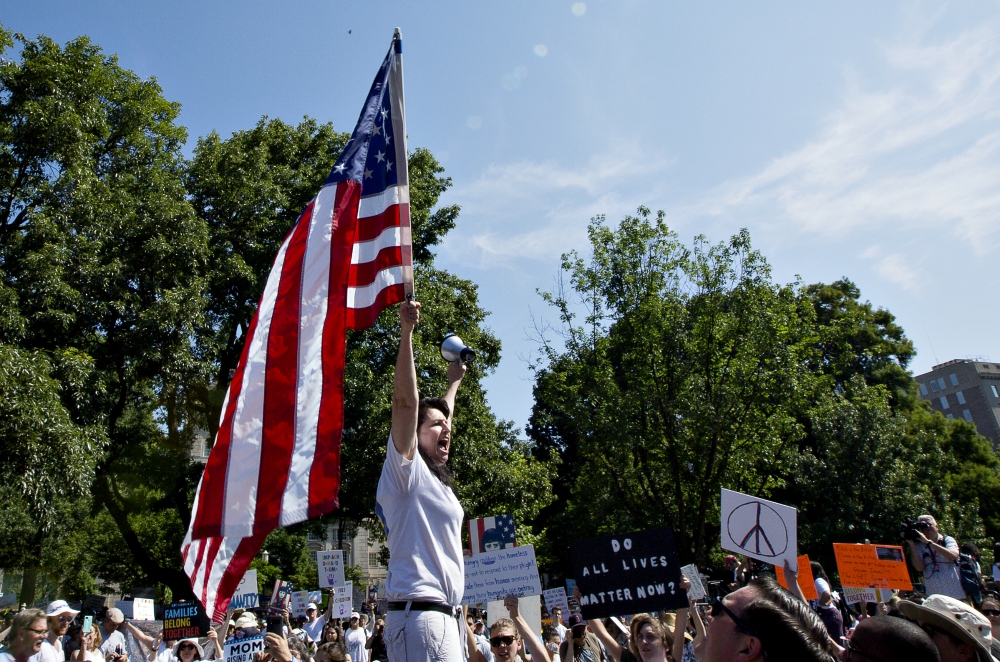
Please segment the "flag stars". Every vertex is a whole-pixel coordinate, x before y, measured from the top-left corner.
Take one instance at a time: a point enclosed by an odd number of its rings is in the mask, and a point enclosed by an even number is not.
[[[375,154],[377,162],[381,162],[384,161],[385,156],[384,152],[379,152]]]
[[[392,169],[392,165],[393,165],[391,161],[387,161],[386,164],[386,170],[389,171]]]
[[[345,169],[345,165],[343,164],[337,164],[334,169],[338,174],[339,174],[343,173]]]
[[[374,171],[366,169],[364,171],[364,178],[371,178]]]
[[[384,122],[389,111],[387,109],[383,108],[381,111],[381,114]]]
[[[376,135],[380,135],[382,131],[381,127],[377,125],[373,125],[374,127],[373,132],[373,136]]]

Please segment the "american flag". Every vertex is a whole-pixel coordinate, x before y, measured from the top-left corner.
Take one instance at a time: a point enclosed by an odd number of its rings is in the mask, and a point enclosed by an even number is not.
[[[515,530],[513,515],[504,515],[481,518],[469,521],[470,541],[473,556],[492,550],[516,547]]]
[[[398,30],[375,80],[350,140],[316,197],[309,203],[279,249],[223,405],[218,434],[196,494],[190,526],[180,551],[195,594],[207,611],[220,621],[242,576],[271,530],[330,512],[338,506],[346,330],[371,327],[381,310],[413,293],[401,38]]]

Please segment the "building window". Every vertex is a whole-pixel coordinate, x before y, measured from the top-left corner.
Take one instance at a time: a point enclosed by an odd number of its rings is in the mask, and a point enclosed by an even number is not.
[[[964,409],[962,412],[963,416],[967,422],[972,423],[973,421],[972,415],[968,409]]]
[[[369,567],[380,567],[379,558],[379,554],[376,552],[369,552]]]
[[[940,390],[945,390],[946,386],[944,378],[938,378],[938,380],[937,380]]]
[[[920,394],[924,396],[928,395],[928,390],[926,385],[922,383],[920,385],[919,383]]]
[[[323,541],[321,537],[313,531],[309,531],[307,534],[307,542],[321,542]]]
[[[941,396],[939,400],[940,400],[940,404],[942,409],[948,409],[949,405],[948,400],[946,396]]]
[[[957,376],[953,373],[949,375],[949,378],[953,386],[957,386],[959,382],[958,381]]]
[[[955,394],[959,404],[966,404],[966,399],[965,401],[964,395],[962,391],[959,391]]]
[[[313,563],[317,563],[318,565],[318,551],[311,551],[310,554]]]
[[[951,419],[953,419],[953,415],[952,414],[948,414],[947,413],[946,418]]]
[[[998,392],[996,385],[990,385],[991,390],[995,398],[996,398],[1000,397],[1000,393],[999,395]]]
[[[931,391],[936,393],[939,389],[936,380],[931,380],[930,385]]]

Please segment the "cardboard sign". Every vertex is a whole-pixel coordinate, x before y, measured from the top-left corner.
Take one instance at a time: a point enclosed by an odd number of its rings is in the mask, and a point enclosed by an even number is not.
[[[353,608],[353,581],[347,581],[344,586],[339,586],[334,588],[331,594],[331,599],[333,603],[331,618],[335,619],[340,618],[349,618]]]
[[[387,614],[388,610],[388,598],[379,598],[377,605],[377,610],[379,614]]]
[[[843,590],[846,602],[849,604],[853,604],[861,602],[877,602],[876,589],[872,588],[857,588],[844,586]]]
[[[810,561],[808,555],[803,555],[798,558],[798,565],[797,582],[806,600],[818,600],[819,598],[815,585],[815,579],[813,576]],[[785,577],[783,567],[775,565],[775,570],[776,578],[780,585],[787,590],[789,587]]]
[[[306,617],[306,607],[309,602],[309,591],[296,591],[291,594],[290,608],[291,615],[294,617],[299,616]]]
[[[257,573],[257,569],[252,569],[246,571],[231,600],[229,607],[234,610],[239,609],[256,609],[259,605],[259,593]]]
[[[345,585],[343,554],[343,550],[333,550],[331,551],[322,551],[317,553],[317,558],[319,585],[322,588],[331,588]]]
[[[288,610],[290,607],[291,595],[293,591],[293,587],[292,583],[277,579],[275,583],[269,604],[269,608],[273,610],[283,609]]]
[[[12,592],[8,592],[0,595],[0,608],[4,608],[15,607],[18,605],[17,598],[17,594]]]
[[[793,570],[797,569],[797,510],[788,506],[722,488],[721,493],[721,548],[778,566],[787,560]]]
[[[566,591],[562,586],[556,588],[543,591],[542,595],[547,609],[551,615],[554,608],[558,607],[562,610],[561,619],[563,625],[568,625],[568,620],[571,612],[569,606]]]
[[[599,537],[570,543],[570,553],[577,585],[581,593],[580,604],[583,619],[588,620],[619,614],[632,614],[682,608],[688,605],[687,595],[680,588],[680,566],[671,527],[665,527],[646,531]]]
[[[225,662],[252,662],[256,653],[264,651],[264,635],[259,636],[243,638],[235,640],[231,643],[226,643],[224,647],[225,657]]]
[[[129,600],[127,601],[121,600],[115,601],[115,607],[121,610],[126,619],[133,619],[133,601]]]
[[[691,585],[687,592],[687,599],[696,601],[700,600],[706,596],[707,592],[701,578],[696,565],[690,564],[681,568],[681,572],[689,581]]]
[[[465,558],[465,588],[462,604],[470,605],[475,603],[502,600],[509,594],[521,597],[541,594],[540,580],[533,546],[523,546],[509,549],[504,549],[487,552],[472,558]]]
[[[354,586],[352,583],[352,598],[354,609],[356,610],[360,609],[364,602],[365,596],[365,589],[360,585]]]
[[[902,547],[886,545],[865,545],[834,543],[833,546],[841,582],[845,586],[900,589],[905,590],[913,590]]]
[[[163,634],[163,640],[174,640],[195,637],[206,637],[209,627],[209,621],[201,605],[195,602],[177,602],[164,609]]]
[[[90,611],[97,615],[100,615],[101,611],[105,608],[107,597],[100,595],[91,594],[86,596],[83,602],[82,609],[85,611]]]
[[[136,598],[132,601],[133,609],[133,619],[141,621],[150,621],[155,620],[154,607],[154,603],[153,599]]]
[[[489,551],[516,547],[515,527],[513,515],[500,515],[476,519],[469,521],[470,543],[473,556]]]

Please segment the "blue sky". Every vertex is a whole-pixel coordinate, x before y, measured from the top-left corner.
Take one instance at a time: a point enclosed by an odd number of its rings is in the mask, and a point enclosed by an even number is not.
[[[396,25],[404,31],[408,145],[428,147],[442,162],[455,183],[442,202],[462,204],[461,220],[439,250],[439,265],[475,281],[505,350],[501,366],[487,381],[492,407],[522,428],[531,412],[531,374],[524,359],[533,352],[532,319],[555,321],[535,291],[554,287],[561,252],[586,249],[586,223],[598,213],[613,221],[643,205],[666,211],[669,223],[687,243],[698,233],[718,242],[746,226],[779,280],[830,281],[846,275],[860,285],[863,297],[894,312],[920,351],[911,367],[918,373],[948,359],[979,355],[998,360],[1000,193],[1000,6],[993,2],[935,3],[849,2],[677,3],[654,0],[403,2],[151,2],[7,0],[0,19],[7,28],[64,42],[84,33],[142,76],[156,76],[168,99],[179,101],[190,137],[249,128],[265,115],[295,122],[305,114],[350,131]]]

